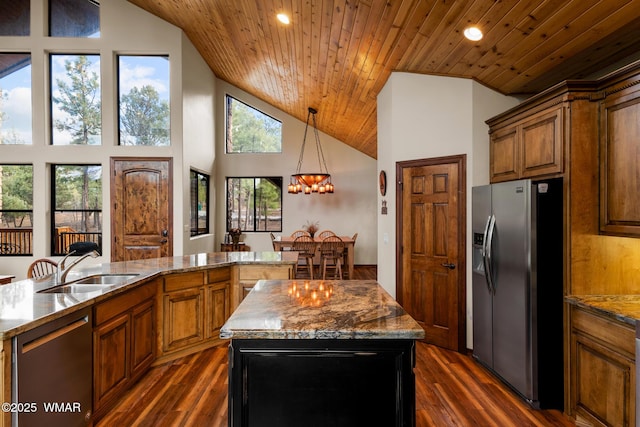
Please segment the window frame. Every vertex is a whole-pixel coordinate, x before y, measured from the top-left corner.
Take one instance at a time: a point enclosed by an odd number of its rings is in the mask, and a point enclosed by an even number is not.
[[[33,164],[27,163],[1,163],[0,168],[6,167],[17,166],[31,166],[31,209],[6,209],[0,208],[0,213],[22,213],[31,214],[31,233],[29,247],[30,251],[26,252],[6,253],[2,250],[0,250],[0,256],[29,256],[33,255],[33,211],[33,188],[34,190],[33,181],[33,176],[34,168]]]
[[[190,237],[195,237],[210,234],[210,196],[211,180],[210,175],[192,168],[190,170]],[[205,227],[201,233],[199,225],[199,216],[200,210],[197,208],[200,201],[199,196],[199,184],[201,177],[206,178],[206,198],[205,202],[206,206],[205,213]],[[194,193],[196,196],[194,201],[193,197]],[[195,188],[193,185],[195,179]],[[194,229],[194,221],[195,223],[195,232]]]
[[[283,125],[282,121],[249,104],[226,92],[224,100],[224,117],[225,127],[224,146],[225,154],[233,155],[240,154],[282,154],[283,150],[283,140],[282,131]],[[229,151],[229,142],[228,144],[230,126],[229,121],[229,110],[231,101],[235,101],[279,123],[280,123],[280,144],[279,151]]]
[[[283,188],[284,178],[281,176],[227,176],[225,179],[225,208],[226,214],[225,218],[226,228],[226,232],[229,232],[231,228],[237,228],[233,226],[233,221],[230,215],[231,213],[229,208],[230,188],[229,181],[233,179],[253,179],[254,184],[253,187],[253,225],[252,229],[244,229],[239,227],[242,232],[260,233],[277,232],[282,232],[284,212],[283,211]],[[281,216],[280,214],[279,229],[272,229],[260,230],[256,229],[258,218],[256,214],[256,182],[260,179],[272,180],[276,179],[280,180],[280,195],[279,199]]]
[[[101,167],[101,173],[100,177],[101,181],[101,198],[103,195],[104,183],[102,179],[103,169],[103,165],[99,163],[76,164],[68,163],[56,163],[50,165],[51,185],[50,216],[51,214],[50,221],[51,255],[60,256],[68,255],[57,251],[56,232],[56,213],[61,212],[100,212],[100,241],[102,241],[103,227],[103,216],[104,208],[102,205],[102,200],[100,201],[101,209],[68,209],[60,210],[56,209],[56,197],[57,193],[56,188],[56,171],[57,167]],[[99,250],[102,251],[102,242],[99,245]]]
[[[116,55],[115,65],[116,63],[116,82],[117,90],[116,95],[117,113],[116,117],[117,121],[117,130],[118,146],[129,147],[152,147],[163,148],[172,146],[171,133],[171,92],[170,88],[171,84],[171,59],[169,54],[126,54],[120,53]],[[168,110],[168,114],[167,118],[168,128],[167,143],[160,145],[149,145],[139,144],[123,143],[122,132],[122,108],[121,103],[122,99],[121,86],[121,58],[134,58],[132,57],[143,58],[141,57],[152,58],[161,58],[166,60],[167,64],[167,81],[163,83],[167,85],[169,96],[167,100]]]
[[[80,53],[52,51],[48,53],[48,86],[49,130],[49,145],[57,147],[74,146],[83,146],[98,147],[103,146],[103,123],[102,118],[104,111],[104,100],[102,96],[104,87],[102,79],[102,56],[100,52]],[[54,115],[54,78],[53,67],[54,57],[63,57],[61,56],[72,57],[72,56],[79,57],[83,56],[90,57],[97,57],[99,62],[98,67],[99,70],[98,79],[99,86],[97,92],[100,99],[100,135],[95,135],[99,141],[94,144],[74,144],[70,143],[66,144],[55,143],[55,127],[56,127]]]

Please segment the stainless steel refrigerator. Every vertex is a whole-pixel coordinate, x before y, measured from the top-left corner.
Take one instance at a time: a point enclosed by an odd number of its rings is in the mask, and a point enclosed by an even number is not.
[[[493,372],[534,407],[563,409],[563,185],[562,178],[541,181],[521,180],[476,187],[472,188],[473,282],[473,357]]]

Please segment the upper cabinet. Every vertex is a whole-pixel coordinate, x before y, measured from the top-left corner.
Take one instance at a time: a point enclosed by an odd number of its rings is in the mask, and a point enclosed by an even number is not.
[[[563,104],[556,104],[537,112],[525,111],[503,126],[497,124],[492,128],[490,142],[490,164],[491,182],[495,182],[540,176],[547,176],[563,172],[564,129],[563,122]]]
[[[606,95],[600,103],[600,232],[607,234],[640,236],[640,166],[640,72],[614,84],[604,89]]]

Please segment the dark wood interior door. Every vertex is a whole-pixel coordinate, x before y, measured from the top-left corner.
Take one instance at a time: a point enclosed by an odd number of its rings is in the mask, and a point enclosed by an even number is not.
[[[465,350],[465,232],[465,156],[442,158],[398,163],[398,260],[397,297],[399,302],[425,330],[426,342],[457,351]]]
[[[172,236],[172,206],[170,201],[172,176],[172,159],[145,159],[111,158],[111,225],[112,231],[111,262],[172,256],[173,241]]]

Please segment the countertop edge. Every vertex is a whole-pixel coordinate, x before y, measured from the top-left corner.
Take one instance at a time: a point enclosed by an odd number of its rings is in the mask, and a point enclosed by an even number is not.
[[[295,265],[296,261],[292,259],[283,259],[279,260],[271,259],[248,259],[249,254],[262,254],[258,252],[235,252],[220,253],[213,252],[161,258],[150,260],[128,261],[101,264],[75,269],[75,272],[84,273],[81,277],[97,274],[121,273],[124,264],[128,263],[136,266],[128,267],[127,271],[138,273],[138,277],[96,296],[82,300],[68,307],[51,312],[30,320],[15,319],[16,326],[9,326],[0,331],[0,340],[5,340],[82,309],[94,305],[137,287],[157,278],[170,274],[191,272],[238,265]],[[172,263],[161,266],[144,266],[154,260],[164,260],[168,262],[172,260],[180,260],[184,263],[189,259],[200,256],[231,256],[236,253],[239,259],[228,259],[195,265],[183,265],[176,267]],[[0,286],[0,292],[13,286],[19,287],[23,281],[37,286],[38,290],[32,293],[36,294],[40,290],[55,286],[50,278],[38,280],[27,279]],[[3,322],[12,319],[0,319]]]
[[[565,302],[571,305],[591,310],[611,319],[613,319],[635,327],[640,319],[640,295],[569,295],[564,297]]]

